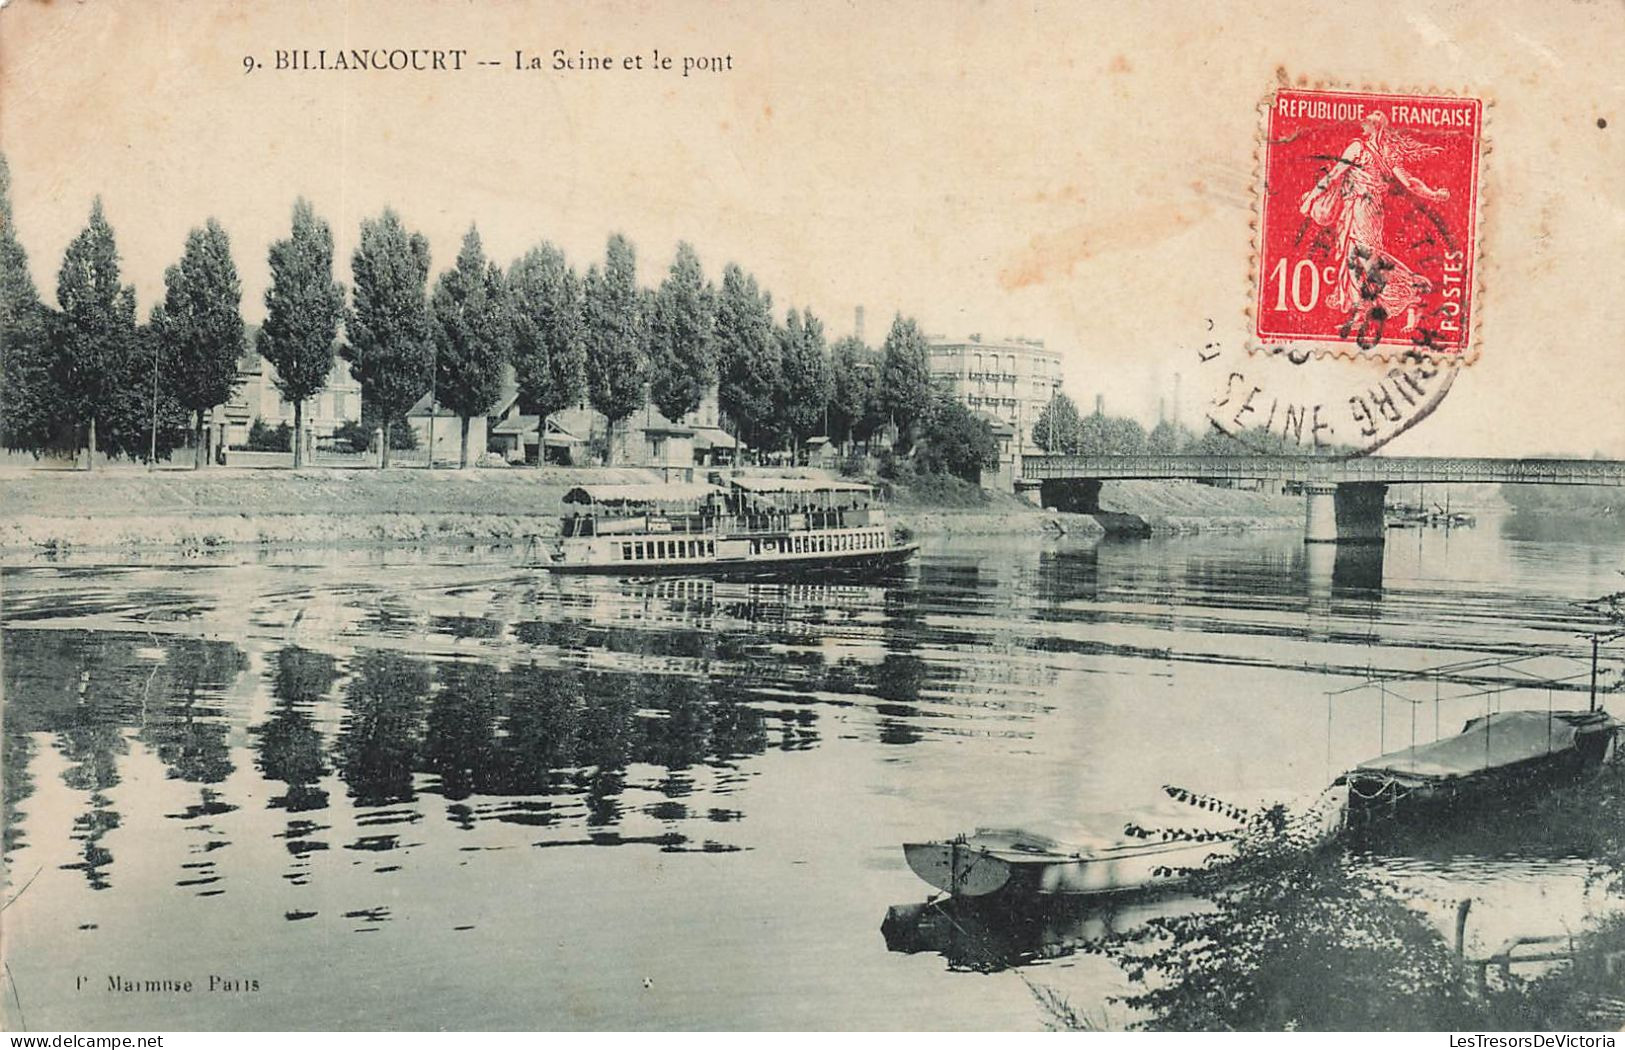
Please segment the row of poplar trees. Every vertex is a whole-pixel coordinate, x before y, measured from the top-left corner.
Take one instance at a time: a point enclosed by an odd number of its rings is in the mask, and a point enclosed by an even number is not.
[[[395,428],[425,392],[462,420],[462,464],[469,464],[469,421],[495,410],[506,364],[512,362],[523,410],[545,416],[586,399],[616,427],[649,402],[674,421],[694,411],[713,382],[727,427],[752,447],[793,449],[817,432],[840,442],[866,439],[891,424],[905,446],[932,402],[927,347],[915,321],[897,318],[879,356],[851,337],[827,347],[822,324],[810,311],[790,310],[782,324],[775,321],[771,297],[736,264],[725,267],[720,290],[707,281],[694,249],[685,242],[658,288],[638,287],[634,248],[621,234],[610,237],[605,259],[578,277],[555,246],[543,243],[503,270],[486,258],[476,229],[465,236],[455,263],[429,286],[429,243],[390,210],[362,222],[349,295],[333,275],[334,240],[329,225],[302,198],[294,205],[290,235],[271,244],[264,321],[254,347],[275,368],[278,390],[294,409],[295,435],[302,433],[304,404],[324,389],[336,354],[348,362],[373,423]],[[247,338],[240,310],[241,289],[227,234],[213,218],[189,233],[180,260],[166,270],[164,299],[138,324],[133,288],[121,283],[114,233],[98,199],[85,229],[68,245],[58,277],[56,310],[40,303],[12,220],[8,171],[0,160],[0,443],[17,450],[78,450],[139,458],[166,458],[192,431],[195,463],[201,463],[206,415],[233,395]],[[294,441],[295,466],[301,463],[304,442]]]

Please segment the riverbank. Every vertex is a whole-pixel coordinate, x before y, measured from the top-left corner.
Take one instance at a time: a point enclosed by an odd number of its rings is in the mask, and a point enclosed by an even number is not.
[[[627,468],[546,468],[517,470],[261,470],[213,467],[201,471],[116,467],[91,473],[17,469],[0,474],[0,552],[50,552],[163,548],[191,552],[241,546],[317,546],[459,542],[528,543],[554,537],[565,494],[576,485],[659,481],[658,472]],[[1045,511],[1012,494],[992,493],[953,479],[926,478],[888,486],[892,519],[917,534],[1102,536],[1108,528],[1092,516]],[[1285,527],[1302,523],[1302,501],[1177,482],[1110,482],[1102,490],[1101,509],[1115,513],[1114,525],[1139,519],[1152,534]]]
[[[1100,515],[1066,513],[1041,509],[1014,495],[987,493],[970,485],[958,490],[938,483],[926,484],[921,491],[899,488],[892,503],[896,518],[921,533],[996,534],[1044,534],[1088,537],[1115,534],[1149,536],[1303,528],[1304,516],[1303,498],[1208,486],[1186,481],[1111,481],[1103,483],[1099,497]]]
[[[1209,532],[1230,532],[1303,528],[1305,511],[1302,497],[1214,487],[1190,481],[1115,481],[1103,483],[1099,501],[1102,510],[1142,518],[1152,535],[1176,535]]]
[[[658,473],[635,469],[437,470],[264,470],[212,467],[201,471],[114,469],[92,472],[14,471],[0,477],[0,551],[167,548],[188,551],[243,545],[309,546],[378,543],[405,544],[451,541],[522,542],[554,536],[566,493],[575,485],[659,481]]]
[[[899,483],[871,479],[888,494],[888,508],[893,520],[917,535],[1024,535],[1037,537],[1069,535],[1099,538],[1106,531],[1092,516],[1043,510],[1013,493],[990,492],[960,479],[949,477],[922,477]]]

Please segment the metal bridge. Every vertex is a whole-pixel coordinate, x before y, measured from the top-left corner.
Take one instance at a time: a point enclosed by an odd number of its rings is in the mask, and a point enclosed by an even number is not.
[[[1518,483],[1605,486],[1625,486],[1625,462],[1612,460],[1538,459],[1454,457],[1392,457],[1374,456],[1340,459],[1277,455],[1235,456],[1140,455],[1024,455],[1021,480],[1029,483],[1057,480],[1193,479],[1201,480],[1252,479],[1331,484],[1358,483]]]
[[[1398,483],[1449,484],[1454,483],[1545,484],[1625,487],[1625,462],[1606,460],[1481,458],[1471,457],[1360,457],[1340,459],[1277,455],[1239,456],[1119,455],[1068,456],[1025,455],[1018,490],[1043,489],[1041,502],[1087,513],[1097,511],[1101,483],[1107,480],[1154,479],[1231,480],[1273,480],[1301,484],[1306,499],[1305,538],[1308,542],[1381,543],[1385,534],[1384,504],[1387,485]]]

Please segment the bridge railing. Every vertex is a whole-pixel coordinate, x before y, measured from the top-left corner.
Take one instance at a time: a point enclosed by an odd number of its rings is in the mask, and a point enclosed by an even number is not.
[[[1609,460],[1487,458],[1459,457],[1361,457],[1337,460],[1295,456],[1188,456],[1176,455],[1076,456],[1024,455],[1021,478],[1028,481],[1064,479],[1190,479],[1217,480],[1264,479],[1307,482],[1530,483],[1611,486],[1625,486],[1625,462]]]

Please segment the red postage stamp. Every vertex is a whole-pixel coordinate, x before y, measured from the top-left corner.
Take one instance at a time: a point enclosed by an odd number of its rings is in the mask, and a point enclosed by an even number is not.
[[[1266,115],[1253,310],[1259,348],[1282,352],[1326,352],[1356,356],[1417,352],[1464,362],[1473,356],[1477,208],[1483,108],[1476,98],[1280,88],[1273,97]]]

